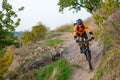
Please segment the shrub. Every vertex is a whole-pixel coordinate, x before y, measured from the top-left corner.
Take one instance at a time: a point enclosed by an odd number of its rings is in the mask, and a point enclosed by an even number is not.
[[[0,49],[0,57],[3,57],[6,51],[7,47],[4,47],[6,48]]]
[[[5,72],[6,72],[12,62],[14,58],[13,54],[14,50],[14,47],[9,47],[9,48],[2,58],[0,58],[0,75],[1,75]]]
[[[100,26],[101,29],[105,31],[107,31],[111,28],[109,26],[109,29],[107,25],[106,27],[106,22],[111,14],[114,12],[116,12],[114,11],[120,7],[119,2],[120,1],[110,0],[105,0],[105,1],[101,3],[101,7],[98,11],[94,16],[95,23],[99,26]]]
[[[34,41],[34,37],[31,32],[27,31],[25,31],[20,38],[20,42],[23,44],[26,44],[31,42]]]
[[[101,37],[105,46],[105,50],[106,49],[113,43],[111,42],[118,39],[119,41],[119,33],[120,35],[119,31],[120,31],[119,27],[120,23],[119,25],[120,21],[120,16],[118,14],[120,13],[119,8],[120,6],[119,1],[115,0],[105,0],[105,1],[101,3],[101,7],[98,11],[94,16],[95,23],[100,27],[100,34],[102,34]]]
[[[41,23],[40,23],[37,25],[32,27],[32,33],[33,35],[36,39],[40,37],[41,37],[45,36],[43,35],[49,30],[45,27],[46,26]]]

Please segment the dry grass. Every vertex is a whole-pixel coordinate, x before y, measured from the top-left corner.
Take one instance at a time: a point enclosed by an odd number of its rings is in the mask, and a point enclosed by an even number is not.
[[[56,28],[55,31],[60,32],[73,32],[73,27],[75,27],[71,24],[66,24],[61,26]]]
[[[91,80],[119,80],[120,78],[120,62],[119,64],[120,58],[120,51],[117,47],[119,46],[115,47],[117,46],[115,45],[113,46],[108,50],[105,52],[105,56],[103,60],[102,59],[102,64],[101,65],[97,71],[97,72],[93,79]]]
[[[54,68],[53,72],[51,76],[51,80],[56,80],[57,77],[59,73],[57,68]]]
[[[14,52],[14,47],[12,46],[10,46],[7,50],[3,58],[0,58],[0,75],[7,71],[7,70],[12,62],[14,58],[13,54]]]

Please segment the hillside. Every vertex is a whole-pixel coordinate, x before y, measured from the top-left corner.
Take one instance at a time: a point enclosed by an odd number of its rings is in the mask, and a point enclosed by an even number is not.
[[[3,79],[8,80],[6,79],[14,80],[12,79],[21,80],[36,80],[35,78],[35,74],[38,75],[39,75],[40,72],[37,71],[41,70],[50,65],[52,66],[52,63],[55,67],[54,66],[51,76],[49,73],[49,76],[47,79],[48,80],[50,79],[48,78],[54,75],[53,80],[56,78],[57,78],[58,72],[55,66],[54,63],[59,65],[63,63],[60,62],[60,64],[56,63],[54,62],[58,61],[62,59],[66,59],[64,60],[67,61],[67,66],[69,66],[66,70],[69,69],[67,78],[63,80],[71,80],[88,80],[93,79],[94,80],[95,78],[92,78],[98,73],[100,66],[99,67],[100,63],[102,66],[103,62],[103,61],[101,62],[102,58],[105,62],[107,60],[105,59],[104,58],[104,45],[101,39],[100,38],[93,40],[95,41],[90,42],[90,46],[92,57],[92,63],[94,70],[90,71],[89,69],[88,62],[87,62],[85,57],[84,54],[81,54],[77,45],[73,38],[72,33],[70,32],[59,32],[53,31],[51,35],[50,33],[44,40],[39,40],[34,42],[15,49],[14,61],[12,63],[8,70],[5,78]],[[54,42],[59,39],[60,43],[53,44],[53,43],[48,45],[48,42]],[[115,46],[117,47],[113,46],[117,49],[115,51],[113,50],[116,54],[119,54],[116,51],[119,47],[119,45]],[[112,55],[106,58],[111,60],[114,55],[110,54]],[[94,31],[96,27],[97,26],[94,26],[90,28]],[[119,58],[116,58],[115,60],[116,62]],[[37,80],[41,80],[41,78],[37,79]],[[114,64],[118,64],[118,62],[117,62]],[[57,68],[61,69],[60,67]],[[62,66],[66,66],[66,65],[64,65]],[[44,75],[47,76],[47,74]],[[95,34],[96,36],[96,31]],[[63,74],[62,71],[61,73]],[[32,76],[30,77],[27,76]],[[98,80],[97,78],[96,80]],[[119,66],[118,67],[119,69]],[[35,70],[35,73],[34,72]],[[117,57],[117,55],[116,56]]]
[[[105,48],[105,44],[102,39],[102,37],[98,37],[98,32],[95,32],[99,30],[96,25],[93,25],[92,27],[93,21],[92,17],[91,19],[90,17],[86,22],[94,32],[96,38],[94,41],[90,42],[90,46],[92,57],[92,65],[94,69],[92,71],[90,70],[89,69],[88,63],[84,55],[80,53],[79,48],[74,39],[72,35],[71,29],[67,30],[68,25],[65,27],[58,28],[54,31],[49,32],[44,39],[38,40],[32,43],[27,44],[22,46],[19,48],[15,48],[14,56],[14,60],[8,70],[6,74],[4,74],[4,79],[7,80],[39,80],[43,79],[43,80],[51,78],[52,80],[56,79],[61,75],[67,75],[65,76],[61,76],[65,78],[62,80],[90,80],[90,79],[94,80],[98,80],[101,78],[104,80],[120,78],[116,76],[119,76],[119,66],[116,67],[117,63],[118,65],[119,57],[119,45],[116,44],[116,43],[120,44],[118,40],[114,41],[114,45],[112,44],[114,46],[107,46],[107,51]],[[109,70],[109,67],[112,59],[114,62],[110,68]],[[108,71],[106,68],[104,67],[108,67]],[[66,72],[64,74],[64,68]],[[113,71],[115,72],[111,72],[111,68]],[[118,72],[116,73],[115,73],[117,69]],[[73,28],[71,25],[69,27]],[[58,30],[62,28],[62,30]],[[106,72],[103,70],[107,70]],[[63,78],[59,78],[60,80]],[[112,77],[109,76],[113,75],[112,76]],[[63,29],[65,28],[66,30]],[[109,74],[112,73],[111,75]],[[47,73],[46,71],[47,69]],[[42,70],[42,74],[41,72]]]
[[[66,80],[104,80],[113,79],[111,80],[117,79],[119,80],[119,67],[120,69],[119,62],[119,47],[120,49],[118,37],[114,37],[117,39],[114,41],[110,41],[113,43],[108,42],[108,40],[105,34],[104,33],[100,33],[99,29],[95,24],[93,20],[93,18],[87,18],[89,19],[85,21],[87,25],[89,25],[92,30],[93,31],[94,31],[95,38],[96,39],[91,42],[90,41],[90,46],[92,57],[92,65],[94,69],[92,70],[89,69],[88,63],[84,55],[80,53],[79,48],[74,39],[72,35],[72,31],[73,27],[72,25],[67,25],[60,27],[53,31],[47,33],[44,39],[39,39],[31,43],[24,45],[19,48],[15,48],[14,56],[14,60],[8,70],[6,74],[4,74],[4,79],[6,80],[10,79],[11,80],[42,80],[40,79],[47,80],[55,80],[59,79]],[[101,35],[104,35],[105,37],[104,39]],[[119,65],[116,67],[114,66]]]
[[[29,44],[19,48],[16,48],[15,53],[14,60],[9,69],[9,72],[15,73],[21,75],[24,73],[28,74],[29,72],[29,71],[42,68],[43,67],[50,64],[59,59],[64,58],[67,62],[68,64],[71,68],[70,77],[69,75],[69,80],[88,80],[93,77],[94,73],[99,65],[102,55],[103,46],[100,40],[91,42],[91,46],[90,48],[92,52],[92,63],[94,67],[94,70],[92,71],[89,70],[89,67],[84,55],[85,54],[81,54],[77,45],[74,40],[71,32],[53,32],[52,37],[46,40],[42,41],[37,41],[31,44]],[[43,48],[42,43],[44,43],[46,41],[50,41],[58,38],[63,40],[64,41],[60,43],[53,46],[44,46]],[[16,70],[20,71],[18,72],[20,73],[16,73]],[[20,78],[16,76],[17,80],[18,79]],[[26,79],[25,77],[22,79]]]
[[[85,55],[80,53],[79,48],[74,39],[72,35],[73,25],[65,25],[56,29],[56,30],[48,32],[43,38],[37,40],[24,45],[22,45],[18,48],[14,48],[14,59],[8,70],[5,74],[1,75],[3,76],[1,80],[119,80],[120,66],[119,62],[120,56],[120,49],[119,51],[120,45],[120,37],[118,33],[119,29],[118,25],[114,26],[114,25],[107,22],[114,21],[115,23],[119,23],[119,19],[118,15],[120,11],[119,10],[110,15],[107,21],[106,22],[106,26],[101,27],[105,29],[107,25],[107,30],[103,30],[99,28],[95,25],[94,20],[93,18],[87,18],[89,19],[84,22],[88,25],[89,25],[93,32],[94,32],[95,38],[96,39],[91,42],[90,43],[90,48],[92,56],[92,62],[93,70],[90,70]],[[5,59],[7,63],[7,60],[10,64],[9,60],[11,61],[11,59]],[[0,60],[2,60],[5,58],[1,58]]]
[[[42,23],[40,22],[33,26],[31,24],[32,28],[31,31],[25,30],[27,31],[21,32],[14,32],[16,27],[19,26],[21,19],[19,18],[18,17],[16,13],[24,9],[24,7],[19,8],[17,12],[16,11],[14,12],[12,7],[7,0],[3,0],[1,8],[0,15],[1,24],[0,33],[0,80],[120,80],[120,62],[119,64],[120,58],[120,14],[120,0],[103,0],[89,1],[91,0],[86,1],[82,0],[78,1],[70,0],[67,1],[59,0],[58,4],[60,12],[64,10],[66,8],[70,8],[69,10],[73,9],[77,12],[81,10],[81,7],[86,8],[86,10],[92,14],[92,16],[83,22],[86,23],[82,25],[83,20],[79,19],[78,20],[77,25],[76,27],[76,22],[74,23],[62,25],[54,30],[51,30]],[[91,42],[85,44],[84,46],[88,45],[90,46],[85,49],[90,49],[92,60],[91,58],[91,62],[93,69],[89,70],[89,65],[90,63],[86,60],[88,59],[87,55],[87,51],[85,55],[85,53],[81,53],[76,40],[73,37],[73,30],[75,24],[76,32],[74,29],[74,32],[79,33],[83,30],[81,29],[88,31],[91,35],[94,40],[90,41]],[[87,28],[87,26],[90,28],[92,32],[88,29]],[[87,25],[86,27],[85,28],[85,24]],[[56,20],[59,21],[60,19]],[[87,36],[90,37],[90,35]],[[16,20],[18,21],[13,21]],[[91,34],[93,33],[94,35]]]

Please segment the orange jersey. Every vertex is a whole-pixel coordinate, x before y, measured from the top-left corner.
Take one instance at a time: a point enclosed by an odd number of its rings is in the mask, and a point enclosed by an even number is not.
[[[73,30],[74,32],[73,31],[73,36],[76,36],[77,33],[81,35],[86,31],[89,32],[91,31],[89,27],[85,24],[83,22],[83,28],[81,25],[80,27],[77,25],[75,25]]]

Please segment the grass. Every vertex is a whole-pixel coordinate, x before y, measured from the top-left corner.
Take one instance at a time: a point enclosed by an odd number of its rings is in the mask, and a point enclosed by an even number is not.
[[[93,79],[90,80],[109,80],[110,77],[114,78],[112,77],[114,73],[114,72],[119,71],[116,69],[120,67],[118,66],[119,64],[118,65],[120,57],[118,56],[120,56],[119,51],[119,50],[112,47],[113,48],[108,49],[110,50],[105,51],[105,55],[103,56],[106,56],[102,59],[102,63],[97,71],[95,77],[94,75]],[[108,79],[103,79],[106,78]],[[115,79],[110,79],[113,80]]]
[[[7,47],[6,47],[2,49],[0,49],[0,57],[2,58],[4,55],[6,51]]]
[[[59,43],[63,42],[63,40],[58,38],[55,39],[50,41],[49,41],[45,43],[44,44],[44,45],[49,46],[53,46]]]
[[[73,25],[67,24],[65,25],[64,25],[60,27],[59,27],[55,30],[58,32],[73,32]]]
[[[80,68],[81,67],[77,64],[72,64],[72,67]]]
[[[108,65],[108,63],[102,63],[98,70],[97,69],[96,75],[90,80],[105,80],[103,79],[105,75],[111,74],[113,70],[112,65],[114,64],[110,64],[110,61]]]
[[[43,39],[48,39],[52,38],[59,37],[61,34],[54,31],[49,31],[51,32],[46,33]]]
[[[4,80],[2,76],[0,74],[0,80]]]
[[[34,72],[34,73],[36,80],[68,80],[69,75],[71,70],[72,69],[68,66],[67,65],[66,61],[64,59],[60,59],[62,60],[59,60],[55,62],[54,62],[47,66],[39,70],[35,71]]]

